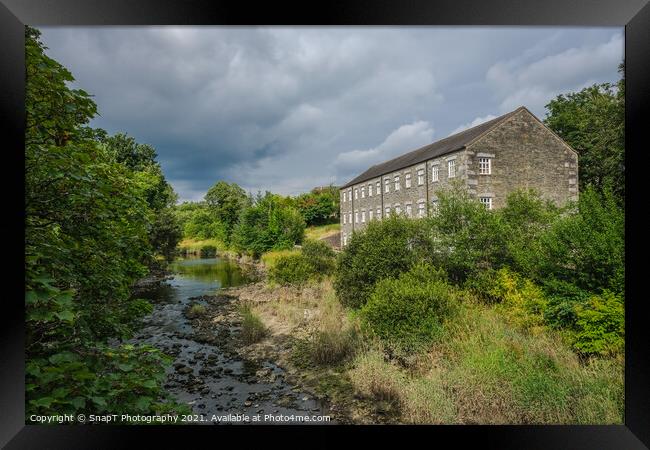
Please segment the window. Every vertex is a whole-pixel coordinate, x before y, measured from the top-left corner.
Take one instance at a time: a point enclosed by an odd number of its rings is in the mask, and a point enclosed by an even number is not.
[[[491,174],[491,158],[482,157],[478,159],[479,165],[479,174],[484,175]]]
[[[422,218],[423,217],[425,216],[425,204],[424,202],[420,202],[418,205],[418,217]]]
[[[438,201],[437,199],[433,199],[431,202],[431,209],[433,213],[436,213],[438,210]]]
[[[390,217],[390,207],[386,207],[385,210],[385,216],[386,218]]]
[[[371,197],[373,196],[373,191],[372,184],[369,184],[368,187],[368,196]]]
[[[365,223],[366,219],[366,211],[362,211],[361,216],[361,222],[364,223]]]
[[[448,162],[448,178],[454,178],[456,175],[456,167],[455,160],[451,160],[449,161]]]
[[[373,211],[372,209],[368,211],[368,220],[371,221],[373,220]]]
[[[387,177],[384,181],[385,187],[385,193],[389,193],[390,180]]]
[[[492,209],[492,198],[490,197],[480,197],[480,201],[488,210]]]
[[[406,205],[406,214],[408,217],[412,217],[412,207],[409,203],[409,205]]]
[[[362,187],[361,190],[361,198],[365,198],[365,187]]]
[[[359,221],[358,212],[355,212],[354,224],[355,223],[359,223]]]
[[[406,188],[410,188],[411,186],[411,174],[409,173],[408,172],[405,176],[405,186]]]
[[[358,199],[358,188],[355,188],[354,193],[354,199]]]
[[[378,207],[376,210],[376,218],[379,219],[381,218],[381,209]]]
[[[352,213],[350,213],[352,212],[348,213],[348,223],[352,224]]]
[[[397,191],[400,189],[400,179],[399,175],[398,175],[394,177],[394,190]]]
[[[423,169],[419,169],[417,174],[418,176],[418,185],[420,186],[424,184],[424,171]]]
[[[401,214],[401,207],[400,205],[396,205],[394,209],[395,209],[395,213],[398,215]]]
[[[381,191],[381,185],[380,181],[377,181],[376,184],[376,193],[379,195]]]
[[[439,180],[439,166],[437,165],[432,165],[431,168],[431,175],[432,173],[431,181],[434,182],[438,182]]]
[[[343,235],[343,246],[346,246],[347,244],[347,235],[345,232]]]
[[[346,192],[343,192],[343,202],[346,202]]]
[[[347,222],[347,216],[345,213],[343,216],[343,224],[345,225]]]

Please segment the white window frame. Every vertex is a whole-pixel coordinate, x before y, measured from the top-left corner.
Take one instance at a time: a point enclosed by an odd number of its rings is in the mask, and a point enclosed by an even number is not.
[[[370,209],[368,212],[368,220],[369,222],[373,220],[373,209]]]
[[[447,161],[448,167],[448,178],[455,178],[456,176],[456,160],[454,159]]]
[[[426,207],[425,202],[419,202],[418,205],[418,217],[422,218],[423,217],[426,215]]]
[[[361,197],[362,199],[365,198],[365,186],[361,188]]]
[[[354,213],[354,223],[359,223],[359,220],[358,211]]]
[[[346,201],[346,193],[347,192],[343,191],[343,200],[342,200],[344,204]]]
[[[376,184],[376,189],[377,195],[380,195],[381,193],[381,181],[377,181]]]
[[[394,206],[395,211],[396,215],[400,215],[402,211],[401,208],[402,207],[398,204]]]
[[[479,157],[478,159],[479,171],[479,175],[491,175],[491,158],[487,157]]]
[[[386,206],[388,207],[385,207],[385,217],[388,218],[389,218],[391,213],[390,208],[390,206]]]
[[[394,189],[395,191],[399,191],[400,189],[400,175],[395,175],[394,178]]]
[[[406,207],[406,214],[408,217],[412,217],[412,206],[411,204],[407,204]]]
[[[493,207],[492,197],[479,197],[479,201],[487,208],[485,209],[491,210]]]
[[[387,193],[391,192],[390,191],[390,178],[385,178],[384,181],[385,188],[384,192]]]
[[[352,212],[349,212],[348,215],[348,223],[351,224],[352,224]]]
[[[361,223],[365,223],[366,221],[366,212],[364,209],[361,213]]]
[[[343,224],[346,225],[347,223],[347,214],[343,214]]]
[[[380,220],[381,218],[381,208],[379,207],[377,207],[376,212],[376,216],[377,220]]]
[[[432,199],[431,202],[431,209],[434,214],[438,211],[439,204],[438,203],[438,199]]]
[[[405,188],[411,188],[411,175],[412,174],[409,173],[405,174]]]
[[[371,182],[368,186],[368,196],[371,197],[373,196],[373,187]]]
[[[418,186],[422,186],[424,183],[424,169],[418,169],[417,173],[418,179]]]
[[[439,180],[439,165],[437,164],[432,164],[431,167],[431,182],[438,182]]]
[[[345,233],[343,233],[343,246],[347,246],[347,234]]]
[[[355,188],[354,191],[354,199],[357,200],[358,198],[358,188]]]

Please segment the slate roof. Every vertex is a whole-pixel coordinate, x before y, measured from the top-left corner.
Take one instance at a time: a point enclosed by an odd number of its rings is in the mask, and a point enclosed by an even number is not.
[[[480,137],[502,121],[521,110],[526,108],[522,106],[515,110],[471,128],[452,135],[428,145],[422,147],[390,160],[373,166],[341,187],[343,189],[367,180],[381,176],[428,160],[442,155],[463,149],[467,144]]]

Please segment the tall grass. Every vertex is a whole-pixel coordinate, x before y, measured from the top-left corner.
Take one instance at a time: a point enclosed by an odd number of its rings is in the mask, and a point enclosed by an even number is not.
[[[242,323],[241,338],[244,344],[248,345],[249,344],[255,343],[263,339],[268,333],[268,331],[259,316],[252,311],[249,305],[245,304],[239,307],[239,312],[242,317]]]
[[[307,239],[318,240],[335,234],[340,231],[340,223],[336,223],[332,224],[328,224],[320,226],[315,226],[305,228],[305,238]]]
[[[261,255],[261,260],[264,265],[268,270],[274,267],[278,259],[285,256],[296,255],[300,254],[300,250],[296,249],[292,249],[290,250],[280,250],[270,251],[265,253]]]

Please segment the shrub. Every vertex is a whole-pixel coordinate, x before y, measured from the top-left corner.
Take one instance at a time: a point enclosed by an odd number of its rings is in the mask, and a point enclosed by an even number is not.
[[[543,287],[547,300],[547,306],[544,315],[546,323],[553,328],[557,329],[564,328],[570,329],[576,327],[577,316],[576,312],[578,306],[583,305],[588,301],[592,294],[582,289],[571,283],[551,278],[543,281]]]
[[[455,183],[449,188],[438,191],[438,206],[435,212],[426,221],[431,228],[434,244],[431,250],[434,265],[445,269],[451,279],[457,282],[462,282],[476,272],[492,268],[498,268],[505,259],[505,243],[506,237],[498,214],[494,211],[489,211],[476,199],[471,197],[462,185]]]
[[[354,367],[350,370],[349,374],[356,391],[363,396],[372,399],[386,402],[392,406],[399,407],[401,386],[405,383],[406,379],[403,373],[396,366],[385,360],[384,353],[377,349],[373,349],[363,353],[356,357],[354,363]]]
[[[547,302],[542,290],[531,281],[517,274],[504,267],[495,273],[494,284],[488,294],[494,297],[500,299],[499,311],[512,323],[524,329],[542,326],[544,323],[544,312],[546,308]]]
[[[610,355],[622,352],[624,348],[624,303],[622,295],[617,295],[609,291],[605,291],[600,295],[591,297],[586,305],[581,305],[576,308],[577,318],[574,348],[584,354]]]
[[[540,266],[540,279],[555,278],[575,285],[585,290],[596,292],[605,289],[618,293],[624,292],[625,258],[625,245],[624,212],[608,189],[602,195],[589,188],[581,193],[577,211],[560,219],[541,237]]]
[[[239,311],[242,317],[242,324],[241,337],[243,342],[248,345],[259,341],[265,337],[268,333],[268,331],[259,317],[251,309],[249,305],[244,305],[239,308]]]
[[[281,285],[292,285],[301,286],[308,282],[310,278],[314,277],[316,274],[310,262],[301,254],[281,256],[276,260],[275,265],[269,270],[269,279]]]
[[[422,221],[395,216],[379,221],[371,221],[363,232],[354,234],[352,238],[339,256],[334,284],[337,295],[343,305],[355,308],[359,308],[365,304],[370,296],[377,281],[387,277],[396,276],[403,272],[407,271],[418,261],[426,258],[430,251],[430,244]]]
[[[439,335],[442,329],[443,322],[456,308],[458,297],[456,292],[445,280],[445,273],[429,265],[419,264],[410,271],[401,275],[397,278],[390,278],[380,281],[377,285],[367,304],[361,310],[361,317],[365,324],[383,340],[399,349],[409,348],[413,349],[429,343]]]
[[[302,246],[302,254],[307,260],[313,268],[316,273],[327,275],[333,273],[335,266],[335,259],[336,255],[331,247],[322,241],[310,240],[306,240]]]
[[[201,258],[212,258],[216,256],[217,251],[217,247],[212,245],[204,245],[206,246],[202,246],[200,250],[200,254]]]

